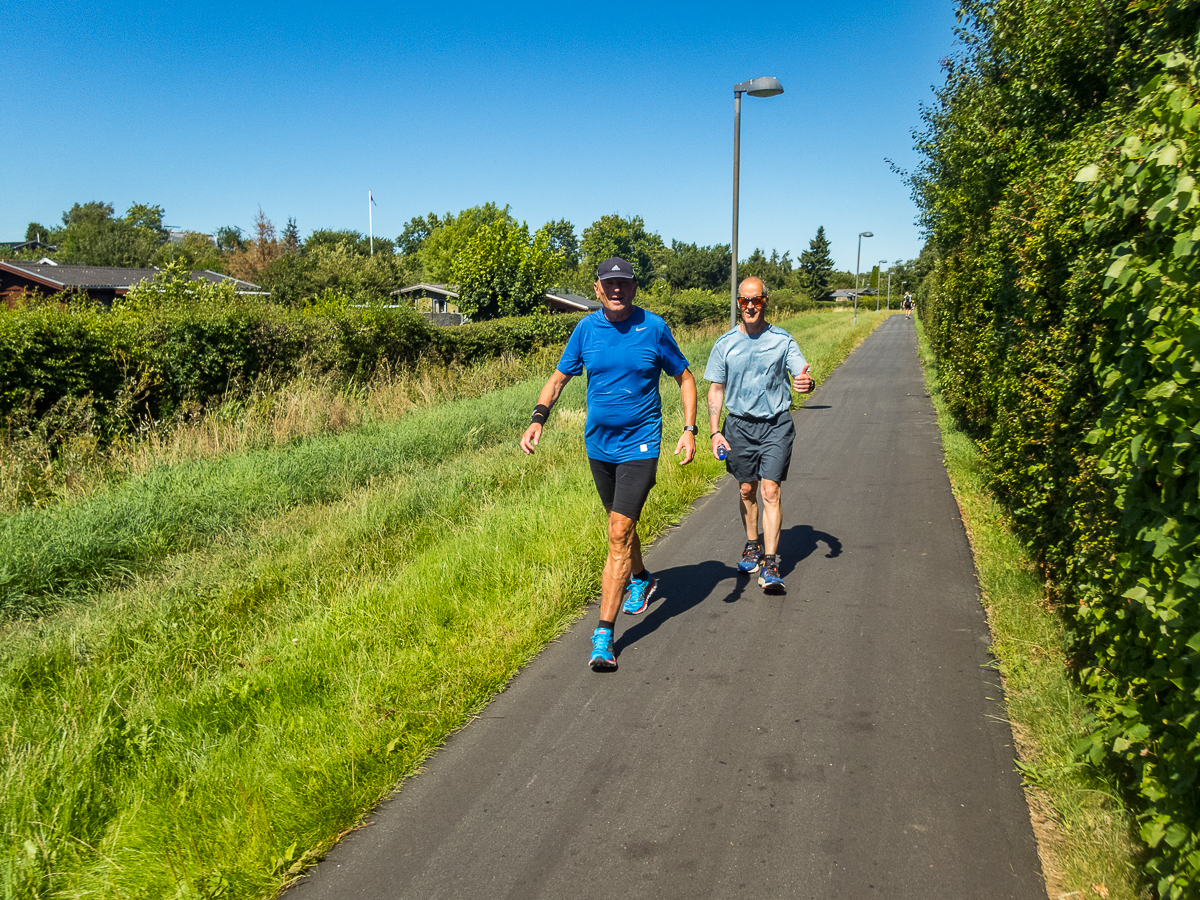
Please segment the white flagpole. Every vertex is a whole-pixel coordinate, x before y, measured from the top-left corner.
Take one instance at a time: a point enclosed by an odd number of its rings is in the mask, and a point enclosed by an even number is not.
[[[368,195],[369,231],[369,235],[370,255],[373,255],[373,227],[372,208],[373,200],[370,189]]]

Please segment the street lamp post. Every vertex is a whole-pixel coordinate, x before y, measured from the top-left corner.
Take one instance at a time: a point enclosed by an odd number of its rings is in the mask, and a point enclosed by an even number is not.
[[[880,269],[880,274],[879,279],[877,279],[876,290],[877,291],[876,296],[876,312],[878,312],[878,305],[879,291],[878,289],[881,285],[880,280],[882,277],[882,267]],[[886,263],[886,260],[880,260],[879,262],[880,268]]]
[[[756,97],[769,97],[783,93],[783,87],[777,78],[765,76],[734,85],[735,106],[733,176],[733,210],[731,251],[732,255],[731,278],[731,328],[737,325],[737,286],[739,190],[740,122],[741,96],[744,92]]]
[[[859,233],[858,246],[858,250],[856,258],[856,282],[854,304],[854,316],[853,321],[856,325],[857,317],[857,304],[859,288],[859,278],[861,255],[861,242],[863,237],[873,237],[873,233],[867,231]]]

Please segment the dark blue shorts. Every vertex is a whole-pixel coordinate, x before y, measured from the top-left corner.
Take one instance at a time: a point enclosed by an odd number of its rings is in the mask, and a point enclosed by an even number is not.
[[[638,520],[650,490],[656,482],[657,458],[640,459],[619,463],[615,463],[589,458],[589,464],[598,493],[606,511],[615,512],[634,520]]]
[[[789,470],[795,434],[795,427],[790,410],[770,419],[751,419],[728,414],[721,430],[731,448],[726,460],[726,468],[739,482],[744,483],[766,480],[777,482],[785,481]]]

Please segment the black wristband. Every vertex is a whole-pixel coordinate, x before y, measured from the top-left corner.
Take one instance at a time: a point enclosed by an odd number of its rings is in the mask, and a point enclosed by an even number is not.
[[[543,404],[537,404],[534,409],[531,420],[531,424],[544,424],[550,412],[550,407]]]

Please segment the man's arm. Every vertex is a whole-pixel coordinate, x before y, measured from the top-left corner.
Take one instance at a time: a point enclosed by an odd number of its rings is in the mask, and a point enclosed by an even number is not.
[[[538,406],[545,406],[547,415],[559,397],[563,389],[572,376],[566,375],[556,369],[544,386],[538,398]],[[540,439],[543,427],[541,422],[534,421],[526,430],[520,442],[520,446],[526,454],[533,454]],[[694,398],[693,400],[693,414],[694,412]]]
[[[686,425],[694,426],[696,421],[697,399],[695,380],[689,369],[686,369],[675,378],[681,389],[681,397]],[[688,431],[684,431],[677,444],[674,455],[684,454],[680,464],[685,465],[691,462],[695,455],[695,435]]]
[[[708,394],[708,409],[710,424],[710,438],[711,450],[715,458],[719,458],[718,453],[720,447],[724,446],[728,453],[729,445],[724,436],[719,430],[720,416],[724,405],[725,385],[721,383],[713,382],[710,386]]]

